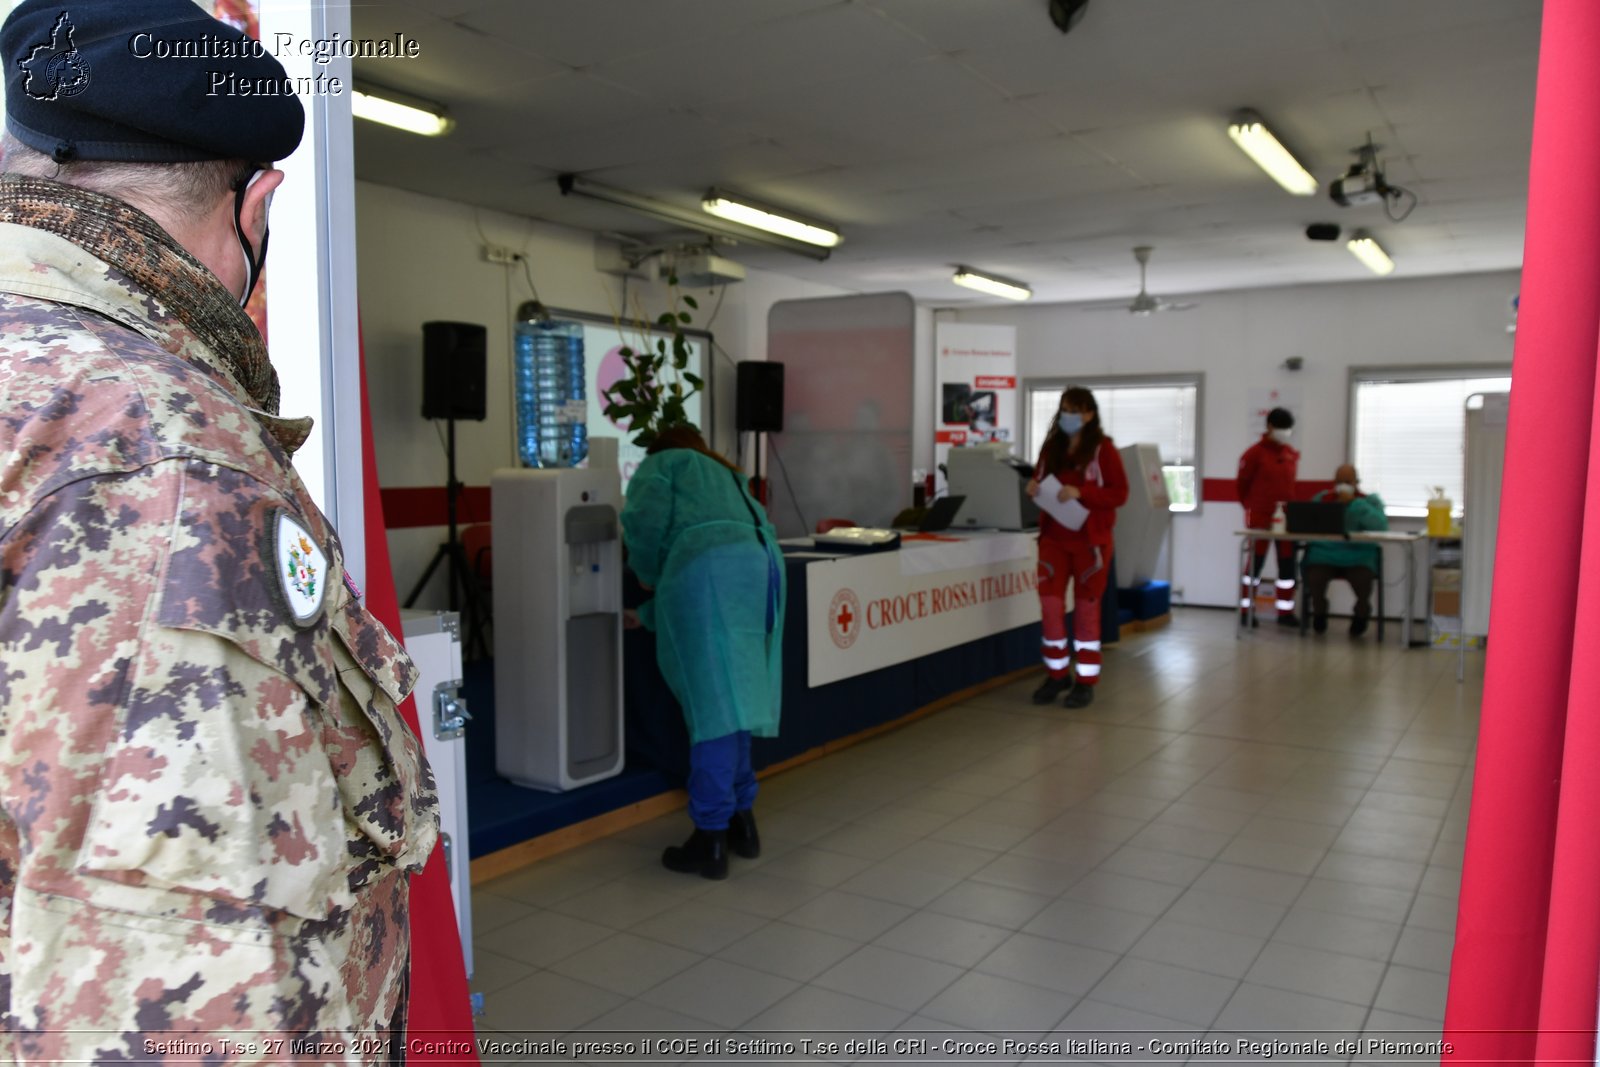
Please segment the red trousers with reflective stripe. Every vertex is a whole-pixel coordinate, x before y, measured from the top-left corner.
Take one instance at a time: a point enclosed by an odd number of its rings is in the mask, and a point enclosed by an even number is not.
[[[1241,600],[1241,611],[1248,611],[1247,603],[1253,595],[1265,562],[1269,544],[1276,544],[1277,566],[1277,577],[1275,591],[1279,616],[1293,616],[1296,590],[1295,557],[1295,542],[1284,540],[1271,541],[1255,539],[1252,543],[1252,573],[1243,578],[1243,590]]]
[[[1092,685],[1098,683],[1102,660],[1100,641],[1101,600],[1106,590],[1113,546],[1041,537],[1039,544],[1038,590],[1041,603],[1043,635],[1042,656],[1051,677],[1064,678],[1069,674],[1069,656],[1077,654],[1077,684]],[[1065,591],[1070,581],[1074,590],[1074,632],[1069,642],[1065,622]]]

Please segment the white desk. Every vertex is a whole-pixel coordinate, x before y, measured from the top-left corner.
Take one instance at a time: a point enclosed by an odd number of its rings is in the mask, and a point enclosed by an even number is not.
[[[1303,546],[1310,543],[1362,543],[1378,545],[1380,552],[1380,569],[1378,574],[1377,639],[1382,642],[1384,634],[1384,585],[1381,566],[1381,553],[1384,546],[1393,544],[1403,546],[1404,574],[1406,590],[1402,622],[1401,642],[1404,648],[1412,647],[1411,630],[1416,588],[1415,565],[1415,546],[1426,539],[1426,535],[1419,532],[1389,531],[1367,531],[1345,535],[1329,534],[1279,533],[1268,530],[1245,529],[1234,532],[1241,537],[1241,574],[1250,574],[1252,569],[1252,543],[1256,541],[1289,541],[1297,543],[1296,574],[1300,573],[1299,556],[1303,554]],[[1255,623],[1255,599],[1252,591],[1248,613],[1242,613],[1236,638]],[[1305,632],[1308,622],[1306,615],[1307,603],[1301,598],[1301,633]],[[1303,582],[1297,581],[1297,590],[1303,587]]]

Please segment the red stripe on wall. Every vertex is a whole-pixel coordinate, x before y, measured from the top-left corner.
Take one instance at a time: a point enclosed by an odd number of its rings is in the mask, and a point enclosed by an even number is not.
[[[1202,482],[1201,498],[1203,502],[1240,503],[1236,479],[1212,478],[1204,478]],[[1335,483],[1330,481],[1299,481],[1295,483],[1294,500],[1309,500],[1318,492],[1331,490]]]
[[[448,524],[448,503],[446,487],[402,487],[381,489],[381,494],[386,525],[390,529],[442,526]],[[458,524],[490,522],[490,489],[486,486],[465,486],[458,500]]]

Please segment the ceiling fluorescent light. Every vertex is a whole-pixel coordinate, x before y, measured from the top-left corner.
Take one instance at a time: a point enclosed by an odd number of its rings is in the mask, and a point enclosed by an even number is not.
[[[1348,249],[1371,271],[1381,276],[1388,275],[1394,271],[1395,265],[1392,259],[1378,243],[1369,235],[1362,231],[1358,231],[1347,244]]]
[[[353,89],[352,112],[357,117],[424,136],[441,136],[451,131],[455,123],[439,105],[386,90],[380,90],[369,87],[357,87]]]
[[[955,283],[987,294],[1012,300],[1023,301],[1030,299],[1032,295],[1031,288],[1020,282],[983,273],[964,266],[958,266],[952,279]]]
[[[836,247],[842,240],[838,232],[819,223],[802,219],[788,211],[765,205],[712,188],[704,196],[701,207],[708,213],[744,225],[774,233],[795,240],[827,248]]]
[[[655,219],[677,225],[690,230],[735,241],[756,242],[821,260],[829,259],[830,249],[767,231],[714,221],[705,214],[644,195],[594,182],[575,174],[559,174],[557,181],[562,193],[612,204]]]
[[[1287,191],[1295,195],[1308,196],[1317,193],[1318,182],[1281,143],[1254,111],[1246,109],[1236,113],[1228,129],[1229,135],[1242,150]]]

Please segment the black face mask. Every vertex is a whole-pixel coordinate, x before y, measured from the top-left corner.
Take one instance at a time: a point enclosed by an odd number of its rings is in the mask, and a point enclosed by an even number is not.
[[[264,226],[259,252],[254,249],[248,236],[243,229],[242,214],[246,194],[252,185],[267,172],[264,168],[256,167],[246,176],[242,176],[235,184],[235,209],[234,216],[235,230],[247,268],[247,287],[239,302],[241,306],[247,304],[263,270],[267,252],[269,230]],[[269,194],[263,211],[270,209],[271,194]]]

